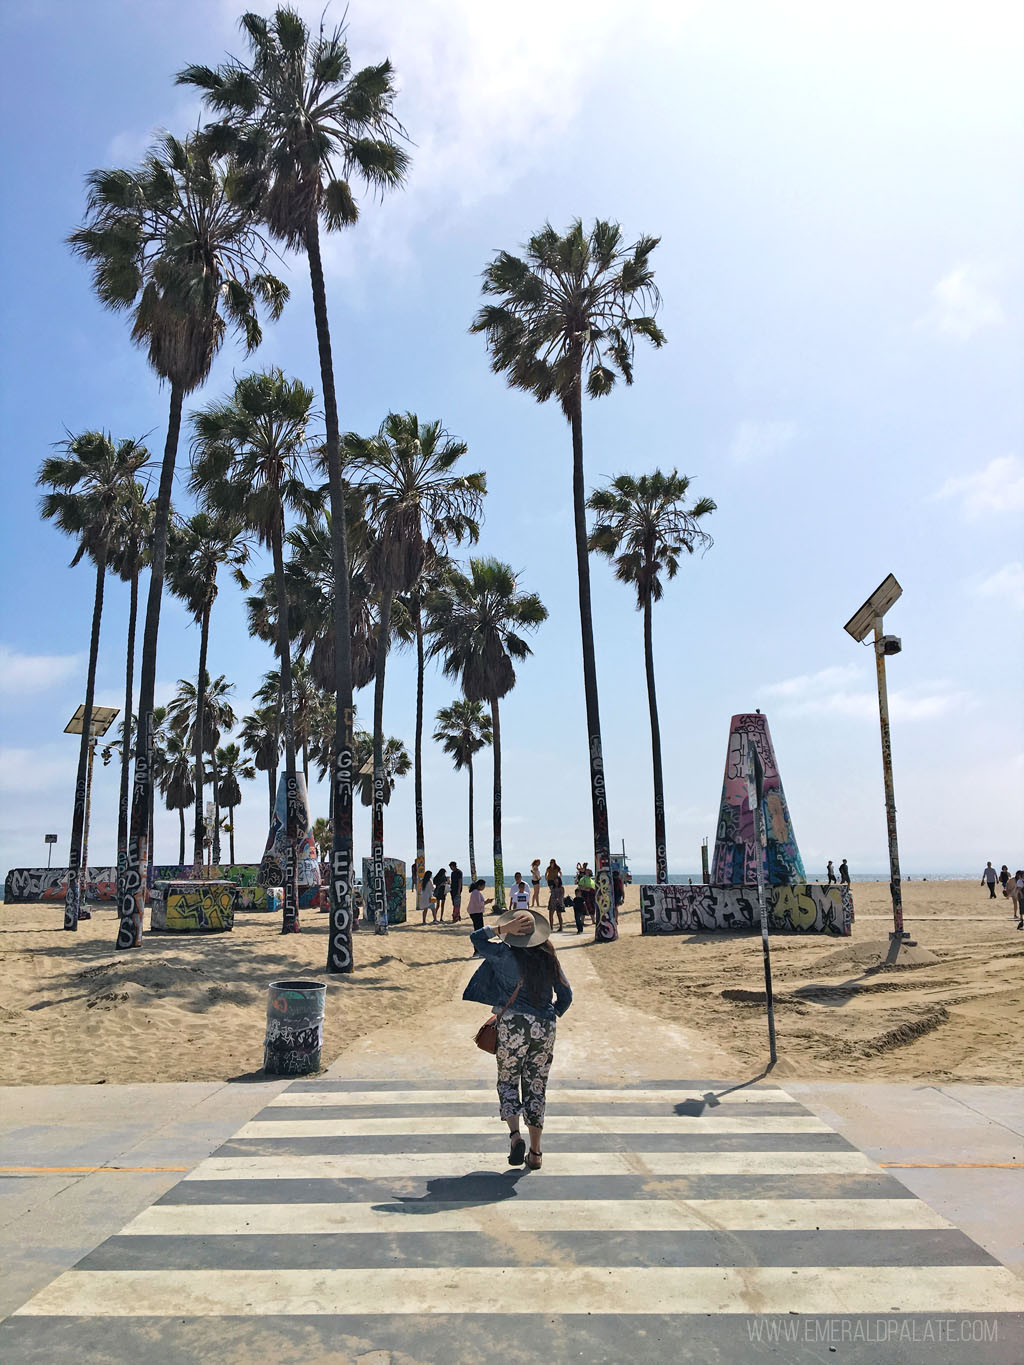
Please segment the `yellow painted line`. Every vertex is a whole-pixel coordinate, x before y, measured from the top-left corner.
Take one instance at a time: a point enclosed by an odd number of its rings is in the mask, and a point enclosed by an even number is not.
[[[127,1173],[177,1173],[189,1171],[190,1167],[184,1166],[123,1167],[119,1166],[71,1166],[49,1167],[23,1166],[0,1166],[0,1174],[48,1175],[53,1174],[88,1174],[100,1172]]]
[[[1024,1162],[1011,1161],[987,1163],[975,1162],[946,1163],[940,1162],[923,1162],[919,1163],[901,1162],[878,1162],[880,1166],[888,1168],[907,1169],[1024,1169]]]

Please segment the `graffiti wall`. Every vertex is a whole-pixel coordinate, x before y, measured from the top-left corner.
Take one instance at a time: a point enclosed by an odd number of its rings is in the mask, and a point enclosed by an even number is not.
[[[748,792],[745,746],[748,737],[753,743],[764,772],[762,807],[767,844],[764,867],[765,882],[770,886],[806,883],[806,879],[781,781],[766,716],[756,713],[735,715],[731,718],[722,794],[711,873],[712,886],[752,887],[757,881],[757,855],[753,813]]]
[[[646,935],[731,931],[760,931],[760,919],[756,887],[692,885],[641,886],[641,932]],[[852,930],[853,904],[850,886],[802,884],[766,887],[766,899],[771,932],[849,936]]]
[[[50,868],[18,868],[9,870],[5,876],[4,903],[20,903],[40,901],[64,901],[66,896],[68,868]],[[117,867],[93,867],[87,869],[84,895],[86,901],[115,903],[117,892]]]
[[[406,922],[406,864],[401,860],[384,857],[383,861],[388,923],[392,925]],[[367,891],[372,882],[372,862],[370,858],[362,858],[362,878],[364,905],[369,903]],[[360,921],[362,927],[372,927],[373,922],[371,914]]]
[[[247,911],[281,913],[283,906],[283,894],[280,888],[245,885],[237,885],[237,891],[235,908],[236,912]]]
[[[21,903],[41,901],[65,901],[67,868],[12,868],[6,875],[4,897],[5,903]],[[85,899],[94,903],[116,903],[116,867],[92,867],[87,870]],[[201,881],[230,880],[243,887],[256,888],[259,866],[255,864],[239,865],[203,866]],[[194,865],[155,865],[154,880],[195,881]]]
[[[237,890],[234,882],[156,881],[151,894],[151,929],[155,932],[214,932],[232,930]]]
[[[283,774],[279,781],[273,817],[264,854],[258,870],[258,884],[266,886],[283,886],[285,861],[287,850],[286,827],[288,794]],[[300,833],[296,847],[298,887],[320,887],[321,872],[310,820],[308,798],[304,779],[301,773],[296,775],[299,818]]]

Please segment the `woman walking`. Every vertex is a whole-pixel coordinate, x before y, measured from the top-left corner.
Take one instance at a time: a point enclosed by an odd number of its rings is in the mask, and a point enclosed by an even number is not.
[[[426,870],[422,879],[419,890],[419,907],[422,913],[421,924],[426,924],[428,910],[433,911],[433,923],[437,922],[436,904],[434,900],[434,888],[432,874],[429,870]]]
[[[540,867],[540,858],[533,860],[531,864],[531,872],[532,896],[530,904],[530,908],[539,908],[540,904],[540,886],[541,882]]]
[[[479,879],[471,884],[468,905],[468,912],[474,931],[483,928],[485,909],[489,901],[483,894],[485,883],[483,879]],[[473,957],[479,957],[483,955],[474,947]]]
[[[510,1133],[509,1164],[539,1170],[542,1163],[541,1137],[544,1120],[547,1080],[552,1061],[557,1020],[571,1005],[572,993],[549,940],[550,926],[543,916],[524,909],[503,914],[496,926],[474,930],[470,940],[485,959],[467,985],[463,999],[489,1005],[497,1012],[497,1084],[500,1117],[507,1123]],[[529,1131],[529,1152],[520,1130],[520,1114],[524,1115]]]

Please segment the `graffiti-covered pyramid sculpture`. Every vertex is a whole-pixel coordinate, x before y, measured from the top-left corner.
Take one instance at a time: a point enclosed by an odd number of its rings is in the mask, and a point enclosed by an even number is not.
[[[750,736],[763,769],[763,813],[767,844],[764,868],[765,884],[771,887],[804,883],[806,879],[780,777],[766,717],[758,713],[732,715],[711,877],[713,886],[754,886],[757,881],[757,848],[754,817],[750,804],[745,753],[745,737]]]
[[[258,874],[258,884],[262,886],[283,886],[286,843],[286,814],[287,804],[286,779],[283,774],[279,781],[274,812],[267,843]],[[310,819],[307,791],[303,775],[296,774],[298,806],[301,814],[298,823],[300,833],[296,846],[297,880],[299,888],[319,887],[321,880],[321,872]]]

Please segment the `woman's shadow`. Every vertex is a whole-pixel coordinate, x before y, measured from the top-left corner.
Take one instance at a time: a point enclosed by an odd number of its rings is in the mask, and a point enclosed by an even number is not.
[[[526,1167],[510,1169],[501,1173],[481,1171],[458,1177],[438,1177],[426,1181],[426,1194],[416,1197],[397,1196],[393,1203],[373,1205],[375,1212],[402,1214],[432,1214],[442,1210],[487,1205],[516,1197],[516,1183],[529,1173]]]

